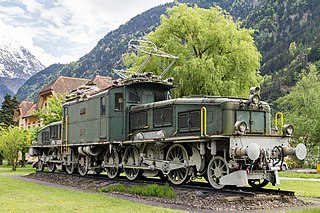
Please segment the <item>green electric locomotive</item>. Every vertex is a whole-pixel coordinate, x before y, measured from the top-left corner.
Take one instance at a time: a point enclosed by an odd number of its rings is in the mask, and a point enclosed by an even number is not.
[[[293,149],[289,144],[294,128],[290,125],[282,125],[281,132],[271,127],[271,119],[270,106],[261,100],[257,92],[259,88],[253,87],[250,91],[250,97],[246,98],[202,96],[194,96],[185,98],[171,99],[170,90],[174,87],[172,79],[163,79],[150,73],[136,73],[114,82],[112,86],[96,93],[80,93],[63,104],[63,120],[44,127],[39,131],[38,141],[33,143],[30,154],[38,157],[37,170],[43,170],[46,166],[51,173],[57,168],[71,174],[78,171],[82,175],[105,172],[109,178],[116,178],[122,171],[129,180],[134,180],[141,176],[166,178],[174,184],[181,184],[199,177],[206,179],[214,188],[219,189],[227,185],[242,186],[249,185],[260,188],[264,186],[269,182],[273,184],[279,183],[277,164],[282,163],[285,156],[294,155],[299,159],[304,159],[306,155],[306,148],[302,143]]]

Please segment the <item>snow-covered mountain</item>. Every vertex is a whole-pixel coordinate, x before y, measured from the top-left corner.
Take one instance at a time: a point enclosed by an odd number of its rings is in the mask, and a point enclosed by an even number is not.
[[[26,49],[17,42],[0,33],[0,90],[1,88],[0,95],[0,106],[2,102],[5,93],[14,94],[16,93],[20,86],[22,86],[25,81],[33,75],[40,71],[44,69],[44,67],[38,59],[34,56]]]

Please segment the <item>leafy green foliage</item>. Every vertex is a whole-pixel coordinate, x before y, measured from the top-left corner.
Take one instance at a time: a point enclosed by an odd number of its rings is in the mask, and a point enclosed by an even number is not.
[[[17,123],[13,121],[13,114],[15,109],[18,108],[19,104],[15,96],[12,99],[11,96],[8,94],[7,94],[4,99],[0,112],[0,126],[7,127],[11,125],[17,125]]]
[[[279,98],[276,102],[276,107],[280,110],[284,112],[284,116],[287,123],[291,123],[295,126],[294,139],[294,143],[302,142],[307,146],[308,152],[308,156],[306,160],[305,160],[307,164],[314,166],[316,162],[320,162],[320,152],[319,148],[320,134],[319,136],[320,128],[320,79],[316,65],[310,64],[307,72],[302,74],[301,80],[297,84],[291,92],[291,93],[283,97]]]
[[[23,153],[25,153],[28,149],[27,150],[28,145],[26,141],[26,133],[25,129],[20,129],[19,127],[15,126],[11,126],[6,129],[0,129],[0,149],[3,153],[3,157],[8,160],[8,161],[12,166],[12,170],[16,170],[16,168],[18,164],[18,153],[19,151]]]
[[[148,40],[154,42],[159,49],[179,57],[171,73],[167,75],[173,76],[180,86],[175,92],[175,97],[185,96],[195,94],[224,95],[230,95],[247,96],[249,91],[249,86],[258,85],[259,76],[258,78],[259,63],[261,56],[254,44],[253,35],[254,31],[242,28],[233,22],[232,17],[227,15],[220,8],[203,9],[196,6],[194,8],[181,4],[167,10],[168,14],[161,17],[161,25],[147,36]],[[171,62],[167,60],[165,61],[161,58],[152,58],[149,64],[144,67],[144,71],[151,71],[160,74],[160,69]],[[147,56],[145,55],[139,55],[132,69],[136,70]]]
[[[53,122],[60,121],[62,120],[62,102],[65,101],[64,95],[60,94],[57,94],[57,95],[49,97],[48,100],[48,104],[47,108],[41,109],[38,110],[34,112],[34,115],[42,119],[44,125],[47,125]]]
[[[164,198],[168,198],[172,199],[176,198],[176,194],[173,188],[171,187],[166,183],[166,184],[162,186],[160,185],[154,184],[150,184],[143,186],[138,186],[134,185],[127,187],[125,185],[121,184],[117,184],[111,185],[105,188],[100,189],[101,192],[123,192],[140,195],[146,196],[150,196]]]

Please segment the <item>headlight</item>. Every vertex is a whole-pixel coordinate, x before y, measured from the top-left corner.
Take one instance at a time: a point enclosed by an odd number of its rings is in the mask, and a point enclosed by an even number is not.
[[[245,132],[246,128],[247,130],[247,126],[245,122],[243,121],[238,121],[234,124],[236,125],[234,126],[236,131],[243,132],[241,133]]]
[[[292,135],[294,131],[294,129],[292,125],[290,124],[285,124],[283,128],[283,133],[286,135]]]
[[[256,104],[258,104],[260,100],[260,98],[258,94],[254,94],[250,95],[250,102]]]

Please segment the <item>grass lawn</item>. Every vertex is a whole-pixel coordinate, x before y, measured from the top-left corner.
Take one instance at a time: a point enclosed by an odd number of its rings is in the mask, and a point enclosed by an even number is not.
[[[280,177],[298,178],[309,178],[320,179],[320,173],[314,174],[301,173],[291,172],[280,172],[278,173]]]
[[[281,184],[279,185],[273,186],[270,184],[267,185],[266,188],[271,188],[276,189],[280,188],[282,190],[286,190],[295,191],[295,195],[298,196],[306,197],[307,199],[305,200],[308,200],[308,198],[320,198],[320,182],[303,180],[302,181],[292,180],[280,180]],[[320,207],[314,207],[316,208],[298,210],[294,211],[295,210],[289,211],[283,211],[281,212],[290,213],[320,213]],[[285,176],[287,177],[298,177],[296,176]],[[280,175],[281,177],[285,177],[281,175]],[[283,173],[278,173],[281,174],[285,174]]]
[[[115,198],[107,197],[101,194],[96,194],[76,191],[46,186],[30,182],[15,179],[10,177],[12,175],[24,175],[35,171],[36,170],[29,165],[25,168],[18,167],[16,171],[12,171],[10,166],[0,166],[0,181],[1,185],[0,190],[0,206],[1,212],[22,212],[26,211],[39,212],[179,212],[173,210],[149,206],[147,205],[135,203]],[[273,187],[270,183],[266,188],[279,188],[283,190],[293,190],[297,196],[302,196],[310,198],[320,198],[320,189],[319,191],[320,182],[306,181],[282,180],[280,185]],[[318,178],[319,178],[319,174],[300,174],[284,172],[278,173],[282,177]],[[306,210],[292,211],[287,211],[285,212],[306,213],[320,212],[320,207]]]
[[[12,167],[11,166],[7,166],[5,161],[3,166],[2,164],[0,167],[0,175],[24,175],[35,172],[36,170],[36,169],[31,167],[33,166],[29,164],[27,165],[25,166],[27,167],[22,167],[18,166],[16,170],[17,171],[12,171]]]
[[[0,181],[1,185],[0,190],[0,206],[1,212],[23,212],[27,211],[34,212],[179,212],[173,210],[145,205],[105,196],[101,194],[96,194],[76,191],[46,186],[26,181],[18,180],[9,176],[12,175],[17,175],[26,174],[35,171],[29,166],[26,168],[17,168],[17,172],[10,172],[11,167],[4,166],[0,166]]]
[[[280,180],[281,184],[279,185],[272,186],[271,184],[268,184],[266,188],[271,188],[276,189],[281,188],[279,189],[284,190],[295,191],[295,195],[300,196],[307,197],[320,198],[320,182],[318,181],[310,181],[284,180]]]

